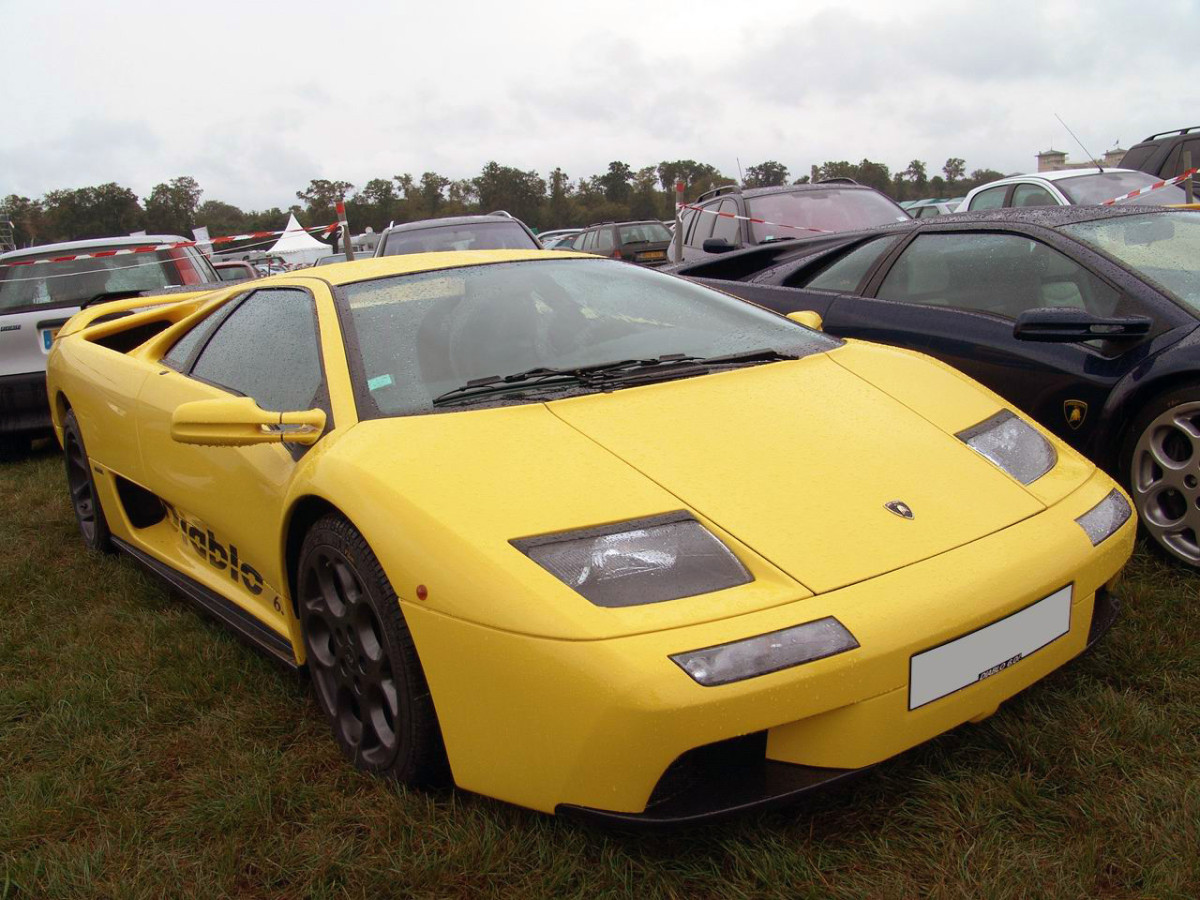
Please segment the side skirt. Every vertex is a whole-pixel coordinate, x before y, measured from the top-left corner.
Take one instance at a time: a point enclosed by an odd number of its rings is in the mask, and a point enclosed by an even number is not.
[[[211,616],[231,629],[242,640],[261,651],[288,670],[295,671],[299,668],[295,660],[291,643],[279,634],[229,600],[120,539],[113,536],[113,544],[174,589],[181,593]]]

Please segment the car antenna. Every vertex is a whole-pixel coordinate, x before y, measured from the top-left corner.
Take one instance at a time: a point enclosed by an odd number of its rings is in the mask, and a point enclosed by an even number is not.
[[[1095,156],[1091,154],[1065,122],[1056,112],[1054,115],[1084,152],[1097,166],[1097,167],[1102,174],[1104,171],[1102,164],[1097,160]]]
[[[739,172],[739,179],[744,186],[745,181],[744,176],[740,162],[740,158],[735,155],[735,160],[737,164]]]

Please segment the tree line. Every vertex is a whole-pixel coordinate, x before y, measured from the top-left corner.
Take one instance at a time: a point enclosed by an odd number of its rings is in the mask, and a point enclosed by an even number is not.
[[[134,231],[190,236],[192,228],[207,225],[212,236],[280,229],[292,212],[307,226],[335,222],[335,203],[344,198],[351,227],[356,232],[419,219],[505,210],[539,230],[611,220],[668,219],[674,217],[675,183],[683,182],[685,200],[694,201],[702,192],[738,181],[711,165],[688,159],[663,162],[635,169],[623,161],[610,162],[605,172],[574,180],[559,167],[544,177],[534,171],[488,162],[475,178],[451,179],[433,172],[372,178],[360,187],[348,181],[315,179],[295,194],[297,202],[289,207],[247,211],[215,198],[201,201],[203,191],[195,178],[183,175],[155,186],[143,202],[133,191],[114,182],[83,188],[52,190],[38,200],[10,193],[0,204],[0,219],[12,220],[19,246],[129,234]],[[808,183],[843,176],[880,190],[898,201],[962,195],[973,187],[1004,176],[991,169],[977,169],[967,174],[964,159],[951,157],[937,174],[930,176],[925,162],[913,159],[904,170],[891,171],[887,165],[863,158],[862,162],[827,161],[794,180],[787,167],[772,159],[748,167],[740,181],[746,188]]]

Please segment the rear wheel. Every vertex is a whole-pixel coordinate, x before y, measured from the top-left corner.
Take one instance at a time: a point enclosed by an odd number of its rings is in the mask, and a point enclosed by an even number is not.
[[[87,548],[93,552],[110,553],[114,552],[111,536],[96,490],[90,462],[74,412],[69,410],[63,420],[64,434],[63,441],[66,465],[66,474],[73,509],[80,533]]]
[[[413,643],[393,589],[365,539],[341,515],[331,514],[318,521],[308,532],[300,553],[298,583],[299,614],[314,692],[342,750],[361,769],[394,777],[410,785],[442,782],[447,770],[443,745],[430,693]]]
[[[1170,391],[1152,401],[1134,423],[1127,438],[1124,459],[1131,494],[1144,529],[1164,552],[1189,566],[1200,567],[1200,385]]]

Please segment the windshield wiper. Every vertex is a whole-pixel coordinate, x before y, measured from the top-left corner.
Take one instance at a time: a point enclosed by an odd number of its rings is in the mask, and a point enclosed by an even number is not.
[[[619,360],[576,367],[536,367],[504,376],[489,376],[472,380],[432,399],[433,406],[504,392],[516,388],[560,388],[576,384],[591,388],[602,388],[610,384],[648,381],[693,374],[704,374],[712,367],[793,359],[798,357],[770,349],[759,349],[735,354],[709,357],[699,357],[678,353],[649,358]]]

